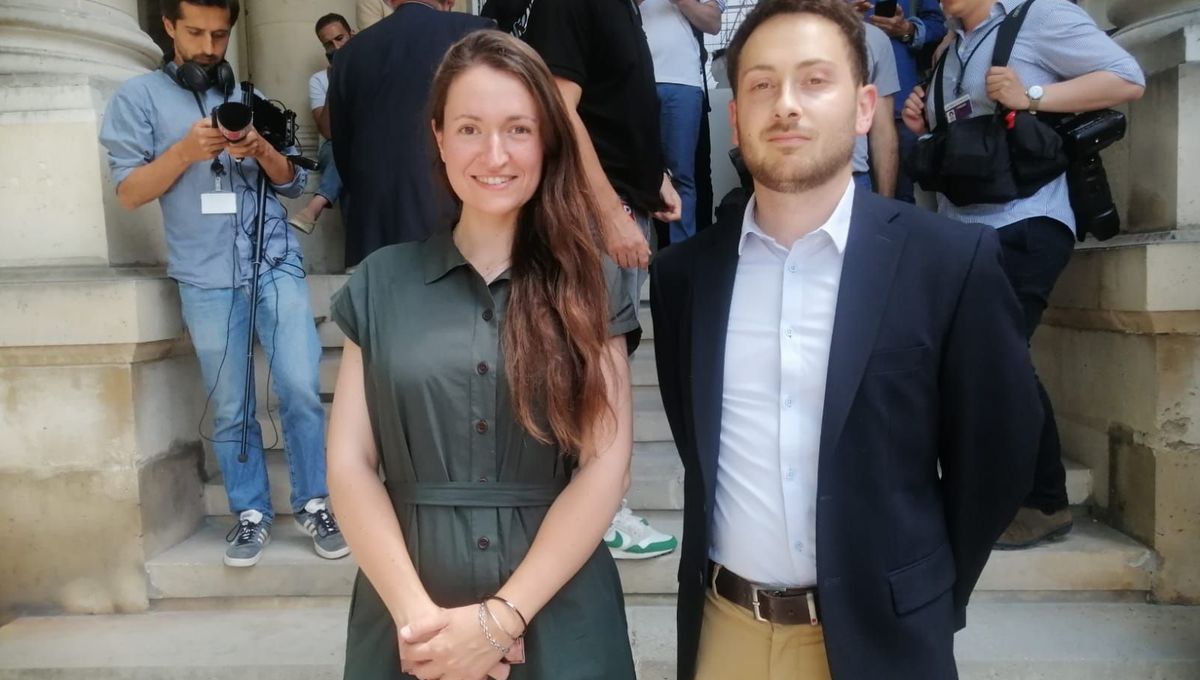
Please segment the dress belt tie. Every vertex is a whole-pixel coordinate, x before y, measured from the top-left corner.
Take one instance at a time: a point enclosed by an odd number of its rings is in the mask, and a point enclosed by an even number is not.
[[[394,503],[427,506],[473,507],[478,508],[523,507],[542,507],[551,505],[565,487],[567,479],[549,483],[481,482],[384,482]]]

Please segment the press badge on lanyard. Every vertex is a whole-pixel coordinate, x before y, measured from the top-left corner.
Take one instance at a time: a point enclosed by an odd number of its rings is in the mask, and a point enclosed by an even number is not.
[[[970,94],[959,97],[945,105],[945,113],[947,122],[952,123],[958,120],[964,120],[970,118],[973,111]]]
[[[237,206],[236,195],[232,192],[222,190],[221,176],[215,176],[214,191],[201,193],[201,211],[203,215],[237,214]]]

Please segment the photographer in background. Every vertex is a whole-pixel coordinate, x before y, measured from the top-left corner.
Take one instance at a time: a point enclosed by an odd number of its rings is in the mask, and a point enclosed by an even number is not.
[[[942,0],[952,36],[941,72],[946,118],[951,121],[992,115],[999,107],[1012,112],[1070,113],[1104,109],[1142,97],[1146,80],[1136,60],[1100,30],[1086,12],[1067,0],[1031,0],[1006,67],[990,66],[1000,23],[1024,4],[1024,0]],[[1027,339],[1033,336],[1055,283],[1074,249],[1076,222],[1069,196],[1066,174],[1060,175],[1027,197],[1004,203],[953,204],[944,194],[938,194],[938,212],[959,221],[986,224],[997,229],[1003,251],[1003,267],[1022,305]],[[1033,489],[1012,523],[996,544],[1000,548],[1025,548],[1069,532],[1072,527],[1058,433],[1049,399],[1039,380],[1039,394],[1045,414]],[[917,136],[928,134],[938,117],[923,88],[916,87],[904,106],[903,123]]]
[[[328,507],[325,477],[325,415],[318,391],[318,363],[320,352],[299,245],[285,221],[285,211],[274,193],[298,197],[307,176],[253,129],[233,144],[211,123],[211,113],[237,89],[235,76],[224,57],[239,10],[238,0],[162,0],[163,23],[175,46],[175,57],[158,70],[128,80],[118,89],[107,109],[101,132],[120,205],[132,210],[158,198],[162,213],[168,252],[167,275],[178,283],[184,319],[198,357],[213,418],[212,444],[222,470],[230,509],[239,519],[231,531],[223,562],[232,568],[256,565],[268,540],[273,517],[261,432],[254,414],[254,392],[244,410],[245,366],[242,353],[254,331],[270,361],[271,382],[279,401],[292,486],[291,508],[298,524],[312,536],[317,554],[332,560],[350,552]],[[257,327],[250,329],[250,288],[259,172],[267,176],[264,213],[265,270],[260,274]],[[250,414],[248,461],[239,463],[241,429],[247,410]]]
[[[303,209],[289,218],[289,223],[307,233],[311,233],[324,210],[334,204],[341,196],[343,185],[333,159],[329,110],[326,106],[330,72],[334,54],[355,35],[343,15],[330,13],[320,17],[315,26],[315,31],[330,65],[314,73],[309,80],[309,98],[313,119],[322,138],[317,159],[321,179],[315,194]]]

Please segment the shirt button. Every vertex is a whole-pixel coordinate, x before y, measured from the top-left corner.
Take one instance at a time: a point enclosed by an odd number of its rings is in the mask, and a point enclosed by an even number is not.
[[[785,398],[784,403],[785,408],[791,408],[793,405],[793,400],[789,397],[790,398]]]
[[[802,541],[796,540],[793,545],[794,550],[799,553],[804,553],[804,544]],[[480,540],[486,540],[485,538]]]
[[[484,420],[479,420],[475,426],[477,433],[482,434],[486,434],[489,429],[488,423]]]
[[[487,550],[490,545],[490,539],[485,536],[481,537],[477,540],[477,547],[481,550]]]
[[[796,264],[792,264],[788,266],[788,271],[794,274],[797,273],[799,268]]]
[[[789,482],[794,480],[796,476],[796,471],[792,468],[788,468],[785,474],[785,480]]]
[[[490,322],[494,318],[494,314],[493,310],[489,308],[490,309],[485,309],[482,315],[483,320]]]
[[[793,330],[790,326],[785,331],[785,336],[789,338],[793,337]]]
[[[488,366],[487,362],[479,362],[476,368],[478,374],[482,376],[487,374],[489,370],[489,366]]]

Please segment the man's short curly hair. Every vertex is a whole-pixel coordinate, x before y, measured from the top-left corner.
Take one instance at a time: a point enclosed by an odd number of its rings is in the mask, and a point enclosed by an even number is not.
[[[809,14],[821,17],[835,24],[847,42],[852,72],[860,85],[867,82],[868,73],[864,23],[861,17],[846,0],[760,0],[753,10],[746,16],[732,38],[725,55],[728,76],[732,85],[733,93],[736,98],[741,53],[746,43],[755,30],[774,17],[787,14]]]

